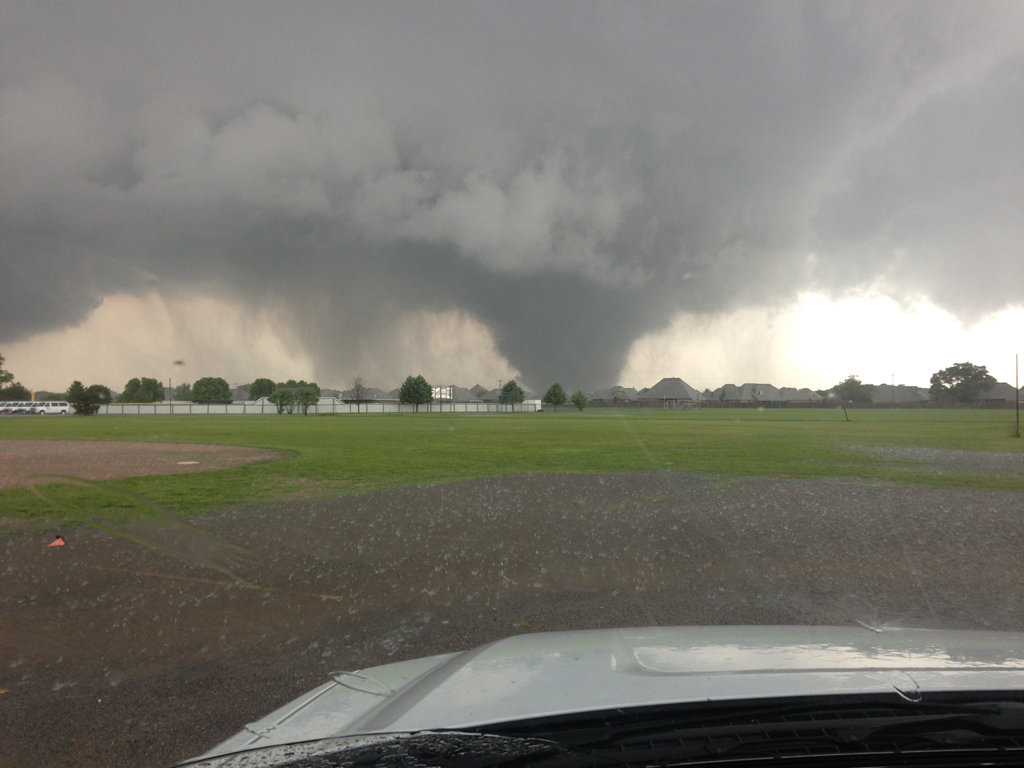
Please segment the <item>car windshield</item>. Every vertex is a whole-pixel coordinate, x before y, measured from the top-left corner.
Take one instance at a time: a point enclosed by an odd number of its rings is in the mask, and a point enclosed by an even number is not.
[[[899,629],[1024,632],[1024,444],[1019,436],[1018,341],[1023,320],[1024,2],[942,0],[632,3],[463,2],[111,4],[3,2],[0,34],[0,398],[0,488],[0,765],[160,766],[197,756],[315,687],[379,665],[462,651],[524,633],[645,627],[839,627],[878,637]],[[644,676],[684,674],[669,642],[635,661]],[[708,652],[688,660],[710,676],[724,659]],[[729,661],[760,657],[749,641]]]

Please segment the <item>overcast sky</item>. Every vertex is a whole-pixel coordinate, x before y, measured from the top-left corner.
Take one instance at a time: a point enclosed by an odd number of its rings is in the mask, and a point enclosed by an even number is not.
[[[928,313],[990,345],[961,351],[1007,376],[1024,300],[1024,2],[684,3],[0,3],[0,352],[20,381],[37,388],[63,388],[71,377],[121,387],[128,376],[316,378],[323,386],[347,386],[358,372],[388,388],[412,372],[468,386],[517,375],[531,386],[607,387],[621,377],[680,375],[700,387],[774,377],[777,386],[825,386],[838,371],[870,373],[913,359],[926,372],[961,361],[942,357],[962,349],[936,343],[940,323],[919,321]],[[818,349],[844,349],[842,338],[873,333],[881,312],[889,332],[874,350],[848,343],[849,358],[790,361],[797,340],[822,331]],[[860,327],[850,300],[874,318]]]

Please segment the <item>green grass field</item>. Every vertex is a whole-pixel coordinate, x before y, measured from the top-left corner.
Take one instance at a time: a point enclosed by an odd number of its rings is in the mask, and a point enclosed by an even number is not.
[[[474,415],[257,416],[0,418],[0,439],[121,440],[233,444],[273,449],[285,455],[281,460],[210,473],[136,478],[104,482],[93,490],[64,485],[47,487],[45,494],[63,508],[66,503],[84,509],[130,510],[134,503],[118,490],[138,494],[182,514],[289,498],[324,496],[412,484],[426,484],[506,474],[566,472],[611,473],[654,469],[797,478],[852,477],[934,486],[1024,492],[1024,477],[933,473],[913,462],[888,462],[848,446],[914,446],[1014,453],[1024,452],[1024,441],[1014,438],[1012,411],[955,410],[853,411],[848,424],[839,411],[821,410],[614,411],[593,409],[583,412]],[[62,517],[60,510],[23,489],[0,490],[0,517]]]

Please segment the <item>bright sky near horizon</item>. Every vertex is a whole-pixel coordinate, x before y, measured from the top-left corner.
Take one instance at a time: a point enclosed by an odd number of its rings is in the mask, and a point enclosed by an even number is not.
[[[678,375],[699,388],[751,381],[822,388],[853,372],[868,381],[927,385],[931,372],[961,361],[980,363],[1009,382],[1024,308],[1024,3],[998,0],[903,0],[673,3],[413,2],[300,4],[239,0],[192,4],[0,3],[0,350],[20,382],[37,389],[63,389],[73,378],[121,388],[129,377],[304,378],[343,388],[357,375],[390,388],[412,372],[440,381],[491,386],[513,375],[538,390],[554,381],[591,391],[617,383],[644,386]]]
[[[715,316],[678,315],[668,328],[636,340],[615,383],[638,388],[649,387],[665,376],[679,376],[698,389],[715,388],[725,383],[767,382],[779,386],[826,388],[853,373],[866,382],[927,386],[931,374],[956,362],[970,361],[985,366],[1001,381],[1014,383],[1014,356],[1024,323],[1024,309],[1006,309],[966,326],[953,315],[925,301],[903,307],[887,297],[867,296],[832,302],[820,295],[806,294],[783,309],[747,309]],[[317,368],[309,351],[285,335],[270,314],[252,316],[244,307],[206,298],[171,303],[152,293],[142,299],[123,295],[111,297],[80,326],[42,334],[8,346],[6,367],[36,389],[62,392],[74,378],[105,384],[118,392],[131,377],[148,376],[177,384],[206,376],[225,376],[233,386],[258,378],[315,380]],[[411,371],[424,372],[428,380],[468,386],[493,384],[520,375],[499,352],[487,327],[457,312],[446,315],[409,316],[394,341],[399,348],[378,356],[379,363],[364,372],[368,385],[391,390]],[[348,388],[350,381],[320,380],[321,387]],[[184,366],[174,366],[185,348],[192,353]]]

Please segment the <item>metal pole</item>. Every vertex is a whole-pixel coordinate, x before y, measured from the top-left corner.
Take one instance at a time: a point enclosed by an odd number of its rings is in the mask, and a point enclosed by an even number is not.
[[[1019,438],[1020,436],[1020,411],[1019,407],[1020,403],[1019,368],[1019,353],[1015,355],[1015,374],[1016,396],[1016,427],[1015,436]]]

